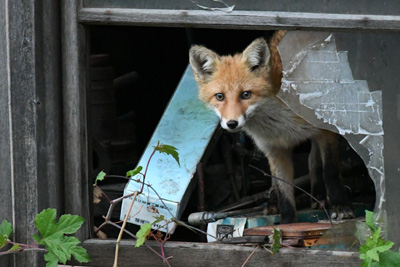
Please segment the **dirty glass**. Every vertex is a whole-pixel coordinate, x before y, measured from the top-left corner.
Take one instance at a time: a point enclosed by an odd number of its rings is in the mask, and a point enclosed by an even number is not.
[[[151,1],[145,0],[83,0],[84,7],[119,8],[157,9],[199,10],[219,9],[225,11],[266,11],[299,12],[326,13],[351,14],[389,15],[400,15],[400,2],[394,0],[377,2],[370,0],[353,1],[341,0],[332,1],[320,0],[299,1],[287,0],[278,1],[252,0],[245,1],[231,0],[176,0],[172,1],[158,0]]]
[[[396,92],[397,84],[393,77],[394,68],[390,68],[391,63],[395,62],[393,57],[397,54],[391,45],[398,40],[398,36],[389,35],[330,33],[293,31],[287,34],[278,47],[282,57],[283,69],[282,87],[278,96],[294,111],[315,126],[337,132],[344,136],[361,157],[368,169],[375,186],[376,192],[375,212],[378,221],[387,222],[386,210],[392,208],[387,202],[388,194],[395,195],[387,185],[386,180],[392,181],[398,178],[385,176],[385,161],[393,162],[393,157],[389,154],[392,147],[399,147],[396,143],[389,144],[388,152],[384,152],[385,136],[389,138],[399,132],[399,116],[398,103],[394,104],[391,98],[399,96]],[[386,103],[392,103],[396,109],[392,109]]]

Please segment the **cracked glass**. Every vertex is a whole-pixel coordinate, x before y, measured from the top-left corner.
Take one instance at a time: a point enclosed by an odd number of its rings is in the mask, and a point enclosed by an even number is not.
[[[333,131],[343,135],[363,160],[375,185],[376,194],[375,211],[378,220],[385,220],[385,179],[383,149],[384,135],[382,113],[382,91],[377,88],[370,88],[367,80],[354,79],[348,58],[348,52],[337,48],[335,34],[320,32],[314,32],[292,31],[287,33],[278,48],[282,58],[283,70],[282,86],[278,95],[291,109],[316,127]]]

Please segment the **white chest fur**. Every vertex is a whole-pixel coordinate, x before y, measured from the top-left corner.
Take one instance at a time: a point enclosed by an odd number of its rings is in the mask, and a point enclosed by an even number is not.
[[[260,102],[246,114],[246,123],[244,126],[244,131],[253,138],[254,141],[261,151],[266,152],[272,147],[290,148],[310,138],[320,131],[299,117],[287,107],[273,98],[266,98]]]

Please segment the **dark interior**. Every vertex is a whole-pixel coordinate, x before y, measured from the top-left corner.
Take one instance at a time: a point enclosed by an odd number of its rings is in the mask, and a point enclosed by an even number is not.
[[[92,174],[94,178],[99,170],[106,170],[107,174],[125,175],[126,171],[133,169],[146,146],[188,64],[188,51],[191,45],[196,44],[204,45],[220,54],[231,54],[240,52],[257,37],[264,37],[268,39],[272,33],[268,31],[224,30],[200,29],[102,26],[94,26],[90,28],[91,84],[89,91],[89,120],[92,149]],[[270,186],[271,181],[255,168],[250,168],[249,164],[268,172],[268,161],[254,147],[250,140],[241,134],[222,134],[217,146],[206,164],[205,171],[205,183],[206,209],[211,211],[238,202],[237,195],[233,194],[224,163],[224,149],[230,150],[232,155],[233,171],[237,177],[245,176],[247,179],[237,178],[239,198],[263,192]],[[374,186],[362,161],[343,139],[341,145],[344,174],[349,177],[347,186],[354,202],[362,202],[372,209],[374,201]],[[309,184],[303,177],[308,173],[307,160],[310,144],[306,143],[295,150],[294,157],[297,184],[305,189],[309,189]],[[204,241],[204,238],[183,227],[179,227],[171,239],[189,241]],[[120,196],[127,180],[115,179],[101,183],[111,195]],[[198,210],[197,195],[196,189],[188,204],[182,220],[186,219],[187,215]],[[107,213],[108,203],[102,205],[95,205],[95,225],[101,224],[102,220],[101,215]],[[310,206],[310,198],[297,191],[298,208]],[[111,237],[119,232],[107,226],[104,231]],[[138,226],[127,226],[135,233]]]

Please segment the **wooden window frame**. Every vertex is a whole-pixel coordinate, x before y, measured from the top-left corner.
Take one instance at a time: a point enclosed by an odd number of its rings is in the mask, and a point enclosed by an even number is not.
[[[398,33],[400,29],[400,16],[329,14],[256,11],[236,11],[229,13],[192,10],[152,10],[105,8],[85,8],[79,0],[62,0],[61,4],[62,48],[62,74],[64,125],[64,158],[66,186],[65,191],[70,193],[65,195],[65,212],[82,215],[90,221],[90,205],[91,201],[88,177],[88,139],[86,117],[86,74],[87,66],[89,25],[117,25],[140,26],[184,27],[230,29],[268,30],[275,29],[293,29],[365,32],[383,32]],[[166,244],[166,250],[182,256],[182,262],[174,255],[175,264],[182,265],[184,260],[192,261],[189,255],[199,253],[201,258],[217,257],[226,263],[230,261],[237,263],[238,257],[232,257],[233,254],[238,255],[244,260],[252,251],[247,248],[235,248],[225,245],[199,245],[187,243],[177,244]],[[108,240],[102,241],[90,238],[90,228],[80,230],[78,236],[92,255],[95,265],[99,264],[105,266],[112,261],[111,256],[114,252],[114,242]],[[338,263],[338,255],[342,256],[340,264],[348,266],[359,266],[358,253],[348,252],[325,252],[321,251],[312,253],[314,260],[323,259],[327,266]],[[162,265],[162,260],[151,256],[145,247],[138,249],[136,254],[131,248],[132,241],[123,241],[121,256],[128,263],[139,253],[141,257],[147,259],[142,265],[149,264],[151,259],[156,259],[155,264]],[[284,257],[290,254],[297,262],[306,264],[311,259],[304,250],[283,250],[281,260],[285,262]],[[389,230],[395,242],[400,243],[400,228],[396,222],[388,220]],[[256,261],[277,261],[266,253],[258,251],[251,261],[256,267]],[[198,249],[204,249],[204,254],[200,253]],[[395,196],[388,195],[388,201]],[[297,257],[300,255],[307,255],[306,257]],[[155,245],[150,242],[151,247]]]

